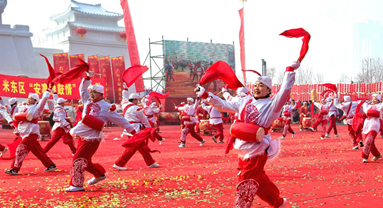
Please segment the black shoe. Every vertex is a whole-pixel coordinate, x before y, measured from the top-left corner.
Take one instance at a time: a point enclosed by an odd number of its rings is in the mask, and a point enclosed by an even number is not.
[[[52,165],[48,167],[48,168],[43,171],[47,172],[50,172],[56,170],[57,168],[55,164]]]
[[[213,136],[212,138],[215,143],[217,143],[217,141],[216,137]]]
[[[364,147],[364,145],[362,141],[359,142],[360,146],[360,147]]]
[[[13,169],[9,169],[11,170],[6,170],[5,173],[11,175],[18,175],[18,171],[17,171]]]

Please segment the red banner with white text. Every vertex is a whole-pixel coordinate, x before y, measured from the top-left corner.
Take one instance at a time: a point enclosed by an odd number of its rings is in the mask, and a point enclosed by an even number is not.
[[[101,78],[101,74],[102,75],[100,71],[99,60],[99,59],[98,55],[94,55],[92,56],[88,56],[88,59],[89,69],[95,73],[94,77],[97,78]]]
[[[62,53],[60,54],[53,54],[54,65],[55,73],[64,73],[68,71],[69,71],[69,62],[68,53]]]
[[[113,79],[114,85],[114,91],[115,89],[114,98],[115,96],[114,101],[117,103],[121,103],[122,99],[122,75],[125,70],[125,64],[124,57],[122,56],[118,57],[115,57],[111,58],[112,68]]]
[[[8,97],[27,98],[30,93],[35,93],[41,96],[43,92],[47,90],[48,86],[47,87],[46,79],[36,78],[20,77],[16,76],[0,75],[1,84],[0,97]],[[67,84],[56,84],[53,88],[59,96],[65,99],[79,99],[80,97],[79,89],[78,89],[82,79],[76,79]],[[105,82],[103,78],[92,78],[92,84],[96,84],[105,85]]]
[[[79,63],[78,59],[84,60],[82,61],[85,61],[84,54],[77,54],[73,55],[71,55],[69,56],[70,62],[71,69],[72,68],[77,65],[80,65],[80,61]]]
[[[105,84],[104,86],[105,92],[104,97],[107,98],[111,99],[109,100],[114,100],[113,89],[113,84],[111,70],[110,60],[110,56],[103,56],[105,57],[100,57],[99,59],[101,74],[102,78],[106,79],[105,80]]]

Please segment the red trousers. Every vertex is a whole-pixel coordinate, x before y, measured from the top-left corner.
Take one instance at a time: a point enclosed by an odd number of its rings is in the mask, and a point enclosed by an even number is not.
[[[30,134],[29,136],[24,138],[19,145],[16,150],[16,155],[14,160],[11,166],[14,170],[19,171],[22,165],[23,161],[30,151],[42,162],[45,167],[48,167],[54,164],[52,161],[43,150],[40,144],[37,140],[39,135],[35,134]]]
[[[283,198],[280,197],[280,191],[276,186],[269,178],[264,171],[264,167],[267,160],[267,153],[262,153],[264,154],[245,160],[239,159],[239,167],[240,173],[238,177],[239,183],[237,186],[237,198],[234,207],[251,207],[255,195],[258,195],[259,198],[267,202],[270,206],[275,207],[281,206],[283,202]]]
[[[330,116],[329,118],[330,124],[329,122],[329,126],[327,130],[327,134],[329,134],[332,129],[333,127],[334,129],[334,134],[338,134],[338,131],[337,131],[335,119],[336,119],[335,116]]]
[[[315,123],[314,123],[312,127],[315,129],[316,129],[318,125],[322,123],[322,128],[321,137],[324,137],[326,132],[326,127],[328,120],[326,119],[322,119],[318,118]]]
[[[356,133],[352,127],[352,125],[348,125],[348,127],[349,135],[353,143],[353,146],[357,146],[359,141],[363,141],[362,138],[362,126],[361,124]]]
[[[186,141],[186,136],[190,133],[192,137],[193,137],[199,141],[202,141],[203,140],[202,137],[195,132],[195,125],[197,124],[188,124],[182,129],[181,133],[181,137],[180,139],[182,143],[185,143]]]
[[[152,135],[159,141],[163,140],[162,139],[162,136],[161,136],[156,132]],[[149,120],[149,122],[152,128],[155,128],[155,123],[153,123],[153,122]],[[159,131],[159,129],[156,130]]]
[[[214,136],[216,138],[220,140],[218,141],[223,141],[224,137],[223,128],[223,123],[221,123],[219,124],[213,125],[217,132]]]
[[[364,147],[362,153],[362,158],[367,159],[368,159],[370,153],[370,151],[372,155],[376,157],[379,156],[380,156],[380,152],[378,150],[375,145],[375,139],[377,135],[377,132],[375,131],[370,131],[365,137],[365,142]]]
[[[51,138],[44,148],[44,152],[48,152],[59,140],[61,138],[63,139],[63,143],[68,145],[70,148],[72,153],[74,154],[76,151],[76,149],[73,138],[68,131],[67,134],[64,129],[60,127],[59,127],[52,131],[52,133]]]
[[[87,171],[92,174],[96,178],[97,178],[105,174],[105,170],[101,165],[96,163],[92,163],[92,157],[95,153],[99,147],[100,141],[96,140],[87,141],[80,138],[78,140],[78,147],[76,152],[73,158],[72,165],[72,175],[70,183],[71,186],[83,187],[85,171]]]
[[[151,155],[150,152],[145,151],[143,148],[146,144],[147,143],[143,142],[142,143],[135,147],[130,147],[125,149],[125,150],[121,156],[115,163],[117,166],[124,167],[131,158],[134,155],[136,151],[140,151],[139,152],[142,156],[143,157],[146,164],[148,166],[149,166],[156,162],[155,161]]]
[[[284,138],[287,134],[287,131],[291,133],[295,133],[294,132],[291,127],[291,119],[289,119],[285,121],[285,124],[283,132],[283,136]]]

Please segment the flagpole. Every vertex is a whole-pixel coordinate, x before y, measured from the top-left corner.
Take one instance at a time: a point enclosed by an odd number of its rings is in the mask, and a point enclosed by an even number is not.
[[[243,2],[242,14],[243,28],[243,44],[244,48],[243,52],[244,52],[243,56],[244,60],[244,66],[241,67],[244,67],[243,70],[246,70],[246,56],[245,49],[246,51],[245,42],[245,15],[244,2],[247,0],[239,0]],[[243,72],[244,82],[245,87],[246,85],[246,71]]]

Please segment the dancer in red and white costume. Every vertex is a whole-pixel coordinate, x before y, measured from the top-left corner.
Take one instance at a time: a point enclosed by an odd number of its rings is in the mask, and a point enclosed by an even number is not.
[[[330,135],[329,135],[332,129],[334,129],[334,131],[335,137],[339,137],[336,125],[336,119],[338,115],[338,110],[333,104],[332,98],[330,97],[328,97],[329,102],[331,102],[331,105],[329,111],[329,125],[326,133],[326,137],[330,138]]]
[[[39,117],[43,114],[45,104],[48,99],[50,95],[50,91],[44,91],[41,101],[38,95],[30,93],[27,101],[28,105],[19,107],[19,113],[28,113],[32,115],[33,119],[30,121],[25,120],[18,122],[17,127],[20,136],[22,140],[16,150],[16,156],[11,166],[12,169],[6,170],[5,173],[12,175],[17,175],[20,169],[25,158],[30,151],[42,162],[45,167],[48,167],[43,171],[49,172],[57,169],[56,165],[52,161],[43,150],[38,140],[40,137],[40,132],[38,122]]]
[[[204,103],[203,102],[202,106],[204,110],[208,112],[209,116],[209,121],[210,125],[213,125],[217,132],[216,133],[212,138],[215,143],[217,143],[217,140],[219,141],[218,143],[224,143],[223,122],[221,115],[221,112],[220,112],[215,108],[212,106],[208,106]],[[206,100],[205,102],[208,104],[209,104]]]
[[[358,149],[358,142],[361,148],[362,146],[363,148],[362,130],[362,126],[360,126],[358,130],[354,132],[353,126],[352,128],[353,118],[355,114],[358,103],[356,102],[352,102],[350,96],[344,96],[344,103],[342,104],[339,103],[339,99],[335,96],[334,101],[334,106],[342,110],[347,117],[347,123],[349,134],[350,137],[353,144],[353,148],[351,149]]]
[[[124,110],[123,114],[125,119],[134,127],[136,133],[138,133],[141,129],[146,128],[152,128],[148,120],[142,111],[142,108],[137,105],[140,99],[139,95],[136,93],[131,93],[128,97],[127,95],[128,91],[124,89],[123,94],[122,106]],[[123,153],[113,166],[115,168],[119,170],[128,170],[124,167],[131,158],[137,150],[141,154],[148,168],[158,168],[159,166],[155,161],[148,150],[147,145],[147,141],[146,141],[134,147],[127,147]],[[156,133],[155,132],[155,137],[161,142],[163,138]]]
[[[205,142],[205,140],[199,135],[195,132],[195,126],[199,123],[196,117],[196,112],[200,102],[200,98],[197,98],[195,103],[193,98],[189,97],[187,99],[187,104],[184,104],[186,105],[180,107],[176,107],[176,110],[180,111],[184,111],[183,114],[183,120],[185,127],[182,129],[181,134],[181,138],[180,136],[181,143],[178,147],[183,148],[181,147],[186,147],[185,142],[186,144],[186,136],[190,133],[192,137],[193,137],[199,141],[201,147]]]
[[[313,126],[309,128],[311,131],[315,131],[320,123],[321,125],[322,123],[321,140],[324,140],[324,138],[326,135],[326,127],[328,122],[329,116],[328,117],[329,110],[332,104],[332,102],[328,102],[327,104],[324,98],[321,101],[321,103],[314,102],[314,104],[320,111],[321,112],[317,115],[317,119]]]
[[[272,140],[268,131],[272,124],[279,116],[283,106],[291,93],[291,89],[295,81],[295,74],[294,70],[300,66],[299,62],[287,67],[281,88],[278,92],[272,99],[270,98],[272,85],[271,77],[263,76],[258,78],[254,85],[253,93],[253,97],[247,96],[235,102],[230,103],[222,100],[210,92],[208,100],[213,106],[221,111],[234,112],[238,112],[238,121],[233,124],[234,125],[245,123],[252,126],[250,128],[264,127],[265,134],[261,142],[254,142],[243,140],[248,138],[241,138],[237,137],[232,146],[239,151],[239,183],[237,187],[238,192],[234,207],[251,207],[253,200],[256,195],[273,207],[285,207],[287,203],[286,200],[280,197],[280,192],[273,182],[269,179],[264,170],[265,165],[267,160],[274,158],[278,155],[279,151],[280,142],[279,138]],[[203,98],[205,98],[205,90],[202,87],[197,93]]]
[[[300,131],[304,130],[303,129],[303,119],[304,117],[308,117],[309,116],[308,112],[309,113],[308,105],[307,102],[303,102],[303,106],[300,109]]]
[[[381,95],[377,94],[373,94],[372,97],[371,104],[365,103],[362,105],[363,109],[363,111],[367,116],[367,117],[364,122],[363,131],[362,133],[365,134],[365,142],[364,147],[362,153],[363,163],[367,163],[370,152],[374,156],[371,160],[375,161],[379,159],[383,157],[382,156],[375,145],[375,139],[379,130],[381,124],[380,119],[383,109],[383,104],[381,103],[382,99]]]
[[[6,106],[5,106],[3,101],[2,100],[0,96],[0,116],[2,117],[1,119],[5,118],[12,128],[14,128],[13,122],[12,122],[13,120],[9,115],[6,110]],[[0,144],[0,157],[3,157],[5,155],[9,148]]]
[[[101,124],[101,129],[108,120],[134,134],[134,127],[119,114],[115,111],[116,107],[108,103],[103,99],[104,87],[100,85],[91,85],[91,77],[95,74],[91,71],[87,73],[87,77],[83,79],[79,87],[82,103],[84,104],[83,119],[75,127],[70,130],[71,135],[76,135],[79,137],[77,150],[73,158],[72,167],[72,175],[69,188],[65,188],[67,192],[80,191],[84,190],[83,186],[84,182],[85,171],[90,172],[94,177],[88,181],[88,185],[93,185],[106,178],[105,169],[99,164],[92,162],[92,156],[94,155],[105,136],[100,128],[95,126]],[[91,118],[92,122],[87,122],[87,117]]]
[[[71,126],[68,116],[67,118],[67,113],[64,107],[64,103],[68,100],[61,98],[58,97],[57,93],[52,90],[54,94],[53,95],[54,100],[56,103],[54,107],[54,111],[53,120],[56,123],[53,125],[51,138],[44,148],[44,152],[48,153],[47,152],[62,138],[64,143],[68,145],[73,155],[75,154],[76,150],[75,144],[73,138],[70,134],[69,132],[71,128]]]
[[[289,132],[293,135],[291,136],[294,137],[295,133],[292,129],[291,126],[291,121],[293,117],[292,112],[293,110],[297,108],[298,105],[296,104],[294,107],[291,103],[291,98],[283,107],[282,113],[282,117],[285,122],[285,124],[281,139],[284,139],[286,136],[288,131]]]

